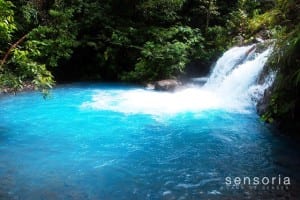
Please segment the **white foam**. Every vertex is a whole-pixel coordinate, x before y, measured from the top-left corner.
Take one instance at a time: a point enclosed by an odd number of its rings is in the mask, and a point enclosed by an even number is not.
[[[274,71],[272,72],[266,76],[263,82],[263,83],[251,86],[248,91],[249,95],[255,104],[259,99],[261,99],[263,97],[265,90],[269,88],[273,83],[275,79],[277,73]]]
[[[84,109],[106,110],[131,114],[167,115],[172,115],[180,113],[189,112],[199,113],[204,110],[215,109],[221,109],[233,112],[246,112],[251,103],[251,99],[249,96],[249,89],[254,85],[256,80],[264,65],[271,50],[269,49],[258,55],[252,60],[245,60],[241,64],[241,60],[252,46],[245,47],[235,47],[224,54],[219,60],[215,70],[213,72],[208,83],[202,87],[192,86],[173,93],[167,92],[159,92],[151,90],[143,89],[111,90],[96,90],[91,101],[84,102],[80,107]]]
[[[253,48],[253,44],[249,46],[239,47],[234,47],[225,52],[221,58],[219,58],[206,84],[206,87],[210,87],[213,88],[218,87],[229,73],[239,64],[243,62],[243,60],[247,59],[248,54],[249,50]]]
[[[220,102],[218,97],[214,93],[204,90],[197,88],[189,88],[174,93],[164,92],[159,92],[148,90],[139,89],[123,90],[116,91],[112,92],[103,90],[104,91],[99,91],[93,96],[92,101],[83,103],[82,106],[84,108],[91,108],[99,110],[109,110],[113,111],[126,113],[131,114],[138,114],[138,113],[154,115],[170,114],[174,114],[184,112],[193,112],[202,110],[210,108],[216,108],[220,107]]]
[[[242,103],[243,102],[246,104],[250,102],[249,100],[248,91],[250,89],[251,85],[255,84],[256,81],[258,76],[261,72],[264,66],[271,51],[271,49],[268,49],[262,53],[257,56],[254,60],[248,60],[236,67],[231,73],[227,75],[219,86],[220,87],[214,88],[216,92],[220,94],[220,96],[222,96],[230,101],[232,101],[236,100]]]

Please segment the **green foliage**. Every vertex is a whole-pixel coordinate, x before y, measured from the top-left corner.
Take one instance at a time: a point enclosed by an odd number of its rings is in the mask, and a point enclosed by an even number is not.
[[[30,48],[36,49],[43,54],[37,54],[35,59],[42,60],[47,66],[54,67],[58,66],[58,61],[62,58],[69,58],[73,52],[72,50],[77,44],[76,37],[77,33],[76,30],[75,25],[72,21],[73,12],[72,8],[67,10],[50,10],[49,13],[51,17],[51,25],[39,26],[32,30],[29,35],[29,41],[25,44]]]
[[[246,0],[238,0],[236,9],[229,13],[229,18],[227,19],[226,26],[228,31],[231,36],[237,36],[241,37],[246,41],[252,40],[253,35],[262,30],[270,29],[278,22],[280,18],[278,9],[274,8],[273,2],[266,2],[262,4],[260,1]],[[237,43],[234,40],[233,43]]]
[[[19,44],[9,56],[6,69],[14,69],[11,74],[21,75],[17,72],[24,64],[23,59],[32,64],[31,68],[36,69],[33,65],[34,62],[37,66],[44,65],[47,70],[60,65],[62,60],[69,65],[74,65],[74,69],[68,66],[68,70],[77,71],[86,71],[92,75],[82,74],[87,77],[105,77],[109,79],[116,79],[140,81],[151,80],[169,77],[184,73],[185,66],[191,59],[202,59],[209,62],[224,49],[224,43],[229,43],[227,31],[219,25],[215,25],[216,21],[220,22],[219,1],[213,0],[147,0],[119,1],[115,0],[103,1],[82,0],[66,1],[39,1],[31,0],[27,1],[17,0],[15,9],[18,30],[14,37],[13,43],[19,39],[21,35],[27,34],[26,39]],[[81,60],[78,56],[87,58],[88,65],[76,62],[68,63],[67,59]],[[29,51],[22,58],[11,61],[17,51]],[[4,53],[8,46],[0,46]],[[191,21],[199,21],[196,26],[192,25]],[[73,54],[74,51],[81,52],[81,55]],[[203,29],[203,35],[199,33],[199,28]],[[224,5],[227,1],[221,1]],[[37,76],[31,75],[33,79]]]
[[[53,81],[51,73],[47,70],[45,64],[41,64],[36,62],[32,59],[31,60],[32,55],[38,54],[40,53],[35,50],[29,49],[25,50],[21,50],[17,49],[13,52],[13,58],[12,56],[11,62],[15,64],[16,68],[15,68],[18,74],[19,80],[23,81],[24,80],[32,80],[33,86],[34,84],[37,88],[35,89],[42,89],[42,90],[46,89],[51,88],[54,82]]]
[[[251,17],[260,12],[261,5],[260,1],[246,0],[238,0],[237,7],[240,9],[244,10],[245,13]]]
[[[14,7],[12,3],[10,1],[0,0],[0,40],[2,40],[0,43],[4,40],[7,41],[7,40],[11,40],[13,32],[16,30],[16,25],[14,21],[14,13],[13,9]]]
[[[281,10],[280,16],[282,20],[273,28],[273,34],[276,39],[276,44],[268,64],[279,73],[276,78],[270,102],[267,111],[263,116],[263,119],[271,122],[275,120],[281,122],[281,126],[285,128],[292,127],[296,130],[300,127],[296,127],[300,118],[299,114],[300,102],[299,94],[300,88],[300,58],[299,54],[300,48],[300,16],[293,13],[294,12],[300,13],[300,4],[295,1],[281,1],[277,1],[277,10]]]
[[[214,23],[211,22],[215,20],[220,16],[218,1],[214,0],[187,0],[184,5],[183,7],[183,11],[185,14],[183,18],[189,25],[193,26],[197,26],[198,28],[205,29],[209,28],[210,25]]]
[[[65,59],[70,57],[72,53],[72,49],[76,44],[76,23],[72,21],[73,13],[73,8],[64,9],[61,2],[57,1],[51,6],[54,8],[49,10],[49,14],[42,24],[38,21],[39,12],[44,12],[44,10],[39,10],[36,1],[20,1],[16,2],[19,7],[14,7],[12,3],[1,0],[0,2],[1,6],[0,33],[1,38],[7,41],[0,46],[1,50],[2,63],[0,74],[0,88],[8,88],[16,90],[20,89],[24,85],[29,83],[37,89],[44,91],[52,87],[54,83],[53,77],[48,68],[57,66],[62,58]],[[13,23],[14,16],[13,7],[20,14],[16,17],[18,26]],[[9,24],[6,26],[1,26],[3,20],[3,24]],[[24,21],[21,25],[20,20]],[[18,35],[24,35],[22,38]]]
[[[272,10],[259,15],[256,15],[250,20],[249,25],[249,31],[250,29],[252,33],[254,33],[262,29],[270,28],[272,27],[279,22],[280,18],[280,16],[281,12],[279,10],[275,9]]]
[[[245,36],[248,31],[248,27],[249,19],[247,14],[245,10],[239,9],[237,10],[232,12],[228,15],[230,16],[228,21],[227,22],[226,26],[230,32],[231,35],[240,35]]]
[[[36,24],[34,25],[38,24],[39,20],[38,19],[38,11],[36,7],[33,2],[29,1],[27,1],[29,2],[22,6],[22,9],[21,9],[24,20],[27,24]]]
[[[142,13],[146,20],[151,21],[160,21],[163,23],[169,23],[179,19],[179,16],[177,12],[180,10],[185,0],[146,0],[137,6],[138,8]]]
[[[215,57],[218,56],[227,49],[229,44],[228,37],[228,32],[226,28],[219,26],[212,26],[207,29],[205,36],[206,40],[205,43],[207,51],[197,51],[203,56],[199,58],[208,61],[213,59],[214,60],[218,59]]]
[[[157,80],[163,78],[174,76],[183,71],[184,67],[188,60],[187,56],[189,55],[187,50],[188,46],[181,42],[175,41],[172,43],[168,42],[164,44],[157,44],[152,42],[148,42],[145,44],[141,53],[142,55],[138,62],[135,66],[135,70],[133,72],[129,73],[129,77],[125,77],[131,80],[146,80],[144,81],[151,80]]]
[[[29,49],[14,49],[12,57],[9,62],[8,66],[13,68],[13,70],[5,68],[0,75],[0,86],[5,88],[9,88],[15,91],[22,88],[24,84],[28,84],[30,81],[37,89],[44,90],[51,88],[54,83],[51,73],[47,70],[45,65],[38,63],[31,58],[31,55],[35,54],[35,50]]]
[[[154,28],[150,29],[150,33],[152,40],[145,43],[142,49],[141,53],[141,57],[139,57],[137,62],[133,71],[125,74],[122,78],[123,80],[146,81],[151,81],[160,79],[173,77],[183,73],[185,67],[191,57],[195,57],[195,52],[193,51],[196,47],[200,48],[203,40],[199,31],[198,30],[194,30],[189,27],[176,26],[165,29],[161,28],[157,29]]]

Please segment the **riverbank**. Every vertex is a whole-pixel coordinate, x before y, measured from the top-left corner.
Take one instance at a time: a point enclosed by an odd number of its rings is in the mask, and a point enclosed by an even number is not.
[[[37,89],[36,88],[31,82],[27,82],[23,84],[22,85],[22,86],[16,88],[12,87],[7,87],[9,86],[1,88],[0,89],[0,95],[13,94],[20,92],[28,91],[32,91]]]

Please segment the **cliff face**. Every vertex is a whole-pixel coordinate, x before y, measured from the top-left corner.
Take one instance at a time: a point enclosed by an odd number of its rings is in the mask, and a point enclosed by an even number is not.
[[[291,31],[283,38],[277,40],[274,48],[273,53],[269,59],[268,65],[265,69],[276,71],[276,77],[272,87],[266,90],[261,100],[257,104],[257,110],[264,120],[271,123],[276,123],[280,130],[286,134],[295,134],[299,135],[300,129],[300,58],[300,26],[299,27]],[[261,79],[265,76],[267,72],[263,72]]]

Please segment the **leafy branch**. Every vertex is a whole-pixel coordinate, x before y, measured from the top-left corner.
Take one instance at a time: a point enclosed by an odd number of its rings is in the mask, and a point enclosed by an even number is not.
[[[13,50],[21,43],[25,40],[28,35],[29,34],[26,34],[24,35],[18,40],[13,44],[10,47],[6,52],[3,57],[0,63],[0,71],[3,67],[3,66],[7,60],[9,55],[10,55]]]

